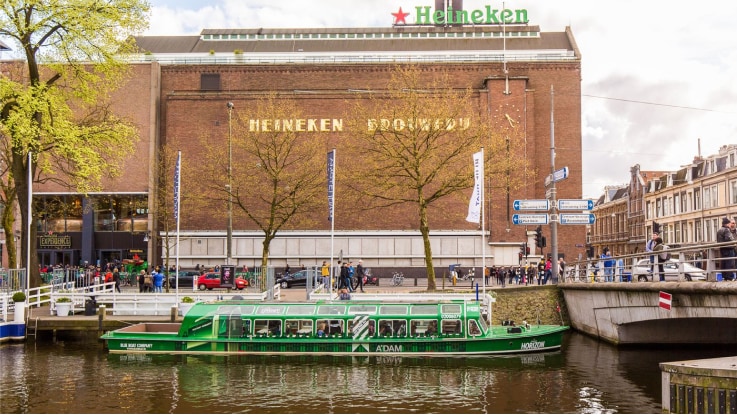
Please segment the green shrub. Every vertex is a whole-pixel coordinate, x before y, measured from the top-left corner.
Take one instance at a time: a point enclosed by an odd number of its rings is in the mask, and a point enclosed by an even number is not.
[[[12,298],[14,302],[22,302],[26,300],[26,296],[24,292],[20,292],[20,291],[13,294]]]

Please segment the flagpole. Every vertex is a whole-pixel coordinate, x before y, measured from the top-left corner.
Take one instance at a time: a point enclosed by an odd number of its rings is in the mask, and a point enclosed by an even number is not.
[[[31,256],[31,237],[32,215],[32,195],[33,191],[32,188],[33,184],[32,179],[33,179],[32,172],[32,152],[29,150],[27,163],[28,171],[28,175],[27,182],[28,180],[27,209],[27,226],[26,230],[27,234],[27,245],[26,268],[26,294],[28,295],[30,291],[30,268],[31,264],[30,260]]]
[[[332,297],[332,283],[334,276],[334,269],[333,265],[334,259],[334,226],[335,220],[334,216],[335,206],[334,208],[335,200],[335,176],[336,154],[336,149],[334,148],[328,155],[328,192],[329,214],[329,219],[331,223],[331,237],[330,260],[329,271],[330,269],[330,277],[328,283],[328,291],[331,299]]]
[[[485,295],[486,287],[486,245],[485,219],[484,208],[485,203],[484,186],[484,173],[485,171],[484,166],[485,162],[484,155],[484,147],[481,147],[481,156],[482,170],[480,190],[481,190],[481,212],[480,217],[481,217],[482,255],[482,294]]]
[[[177,305],[179,302],[179,270],[180,248],[179,242],[180,234],[180,219],[179,219],[181,183],[181,150],[178,151],[177,162],[175,168],[175,184],[174,182],[175,190],[175,204],[174,208],[176,224],[176,244],[175,267],[175,281],[177,281],[175,291]]]

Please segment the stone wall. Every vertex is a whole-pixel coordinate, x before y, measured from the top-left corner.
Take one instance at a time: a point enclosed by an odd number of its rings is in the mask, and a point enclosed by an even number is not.
[[[502,320],[512,320],[517,324],[521,324],[524,320],[531,324],[537,324],[539,318],[541,324],[561,324],[561,315],[565,324],[570,325],[561,291],[555,285],[542,286],[512,287],[492,291],[496,299],[492,309],[492,324],[501,324]],[[555,304],[560,304],[561,314],[557,312]]]

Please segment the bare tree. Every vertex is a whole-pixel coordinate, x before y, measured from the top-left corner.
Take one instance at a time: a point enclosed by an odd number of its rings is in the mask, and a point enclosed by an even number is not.
[[[236,102],[233,113],[231,145],[232,149],[232,165],[231,188],[228,187],[228,165],[222,161],[228,159],[228,145],[223,146],[203,145],[207,150],[197,180],[188,179],[188,183],[199,188],[205,197],[201,198],[203,204],[223,206],[231,200],[236,210],[235,215],[247,218],[246,222],[255,225],[264,235],[261,265],[267,267],[271,243],[282,229],[296,229],[307,227],[312,223],[309,214],[322,200],[325,190],[325,158],[317,155],[323,153],[324,146],[313,136],[283,121],[304,118],[295,102],[289,98],[271,94],[248,103],[248,116],[241,116]],[[248,119],[262,120],[269,128],[253,128]]]
[[[503,134],[493,134],[491,117],[478,109],[479,94],[468,88],[455,90],[448,74],[424,70],[419,66],[396,67],[385,91],[369,92],[366,99],[354,105],[349,116],[352,131],[356,134],[355,139],[348,142],[349,152],[361,154],[364,162],[353,165],[351,169],[342,169],[342,182],[357,194],[368,197],[361,205],[365,208],[393,208],[401,206],[413,206],[417,215],[417,224],[423,239],[425,262],[429,291],[436,288],[430,237],[430,207],[441,199],[465,193],[473,184],[473,168],[471,155],[486,146],[487,160],[499,158],[500,152],[506,155],[507,143]]]

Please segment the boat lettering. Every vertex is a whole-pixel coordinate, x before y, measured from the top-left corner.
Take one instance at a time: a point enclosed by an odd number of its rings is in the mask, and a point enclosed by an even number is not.
[[[479,307],[477,306],[467,306],[467,311],[470,312],[477,312],[479,311]]]
[[[545,342],[543,341],[532,341],[530,342],[522,343],[521,345],[521,349],[524,350],[540,349],[545,347]]]
[[[149,343],[121,343],[121,348],[125,348],[128,350],[146,350],[151,348],[153,344]]]
[[[458,319],[460,318],[460,314],[442,314],[441,317],[443,319]]]
[[[377,345],[376,350],[376,352],[402,352],[402,346],[400,345]]]

